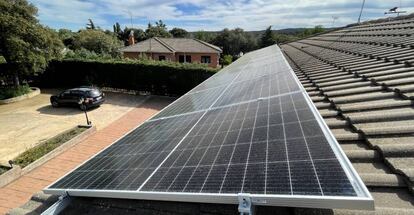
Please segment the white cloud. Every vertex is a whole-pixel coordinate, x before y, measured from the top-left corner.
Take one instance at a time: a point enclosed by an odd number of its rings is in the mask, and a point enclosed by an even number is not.
[[[38,6],[38,13],[40,21],[46,23],[50,22],[61,23],[63,25],[67,23],[84,26],[90,17],[92,19],[98,24],[105,24],[106,20],[102,18],[99,14],[94,13],[96,5],[92,3],[79,0],[69,0],[71,1],[63,0],[56,0],[52,1],[48,0],[35,0],[31,2]]]
[[[272,24],[273,28],[302,27],[311,27],[317,25],[331,26],[333,16],[337,16],[336,25],[345,25],[356,21],[360,10],[361,0],[233,0],[127,0],[102,0],[98,1],[86,0],[31,0],[39,9],[39,17],[41,22],[56,27],[83,28],[89,17],[93,19],[95,23],[105,28],[110,28],[115,21],[127,23],[129,19],[128,10],[133,14],[134,26],[144,26],[148,20],[152,21],[161,19],[171,28],[176,26],[185,28],[191,31],[203,29],[208,30],[219,30],[226,27],[230,28],[239,27],[249,30],[261,30]],[[384,17],[384,11],[394,6],[399,6],[399,0],[376,0],[375,2],[367,1],[363,20]],[[400,0],[404,9],[414,13],[414,2],[410,0]],[[197,9],[190,12],[183,11],[181,7],[176,5],[185,5]]]

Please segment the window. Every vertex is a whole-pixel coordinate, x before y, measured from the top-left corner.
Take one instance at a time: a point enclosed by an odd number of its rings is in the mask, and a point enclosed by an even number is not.
[[[78,96],[76,97],[84,96],[85,92],[83,91],[75,90],[73,90],[70,92],[71,96]]]
[[[181,63],[188,62],[186,63],[191,63],[191,55],[185,55],[185,57],[184,59],[184,55],[179,55],[179,62]],[[185,61],[183,60],[185,59]]]
[[[210,64],[211,62],[211,57],[209,56],[201,56],[201,63],[203,63]]]
[[[67,90],[65,91],[60,94],[61,97],[65,97],[70,95],[71,91],[69,90]]]
[[[165,61],[166,59],[167,58],[163,55],[160,55],[159,57],[159,61]]]

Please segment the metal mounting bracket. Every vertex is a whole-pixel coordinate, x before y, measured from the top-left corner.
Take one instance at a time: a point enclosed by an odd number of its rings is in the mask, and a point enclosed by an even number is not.
[[[64,192],[66,193],[60,196],[59,197],[57,202],[56,202],[52,205],[46,210],[40,215],[56,215],[63,211],[70,203],[72,199],[69,195],[68,192]]]
[[[255,213],[255,205],[254,205],[251,197],[250,194],[246,194],[243,193],[239,194],[238,195],[238,199],[239,203],[238,210],[240,213],[240,215],[254,215]]]

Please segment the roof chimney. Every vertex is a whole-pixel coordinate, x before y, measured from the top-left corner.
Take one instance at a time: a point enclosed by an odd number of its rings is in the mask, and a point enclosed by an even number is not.
[[[131,30],[129,35],[128,42],[128,43],[130,46],[135,44],[134,35],[134,34],[133,30]]]

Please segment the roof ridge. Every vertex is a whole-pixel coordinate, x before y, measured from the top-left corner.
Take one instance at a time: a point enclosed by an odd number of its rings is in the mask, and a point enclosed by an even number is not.
[[[172,47],[169,45],[164,41],[160,38],[156,37],[152,37],[162,45],[165,46],[165,47],[173,52],[176,52],[176,50]]]
[[[200,43],[216,50],[220,52],[222,52],[222,49],[216,46],[201,40],[195,38],[191,38],[191,39],[196,41]]]

